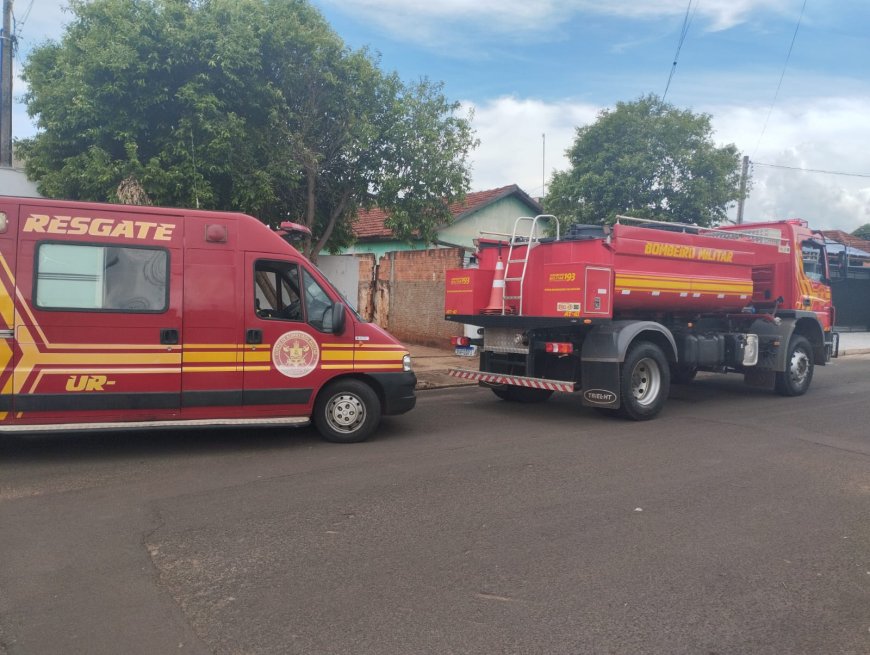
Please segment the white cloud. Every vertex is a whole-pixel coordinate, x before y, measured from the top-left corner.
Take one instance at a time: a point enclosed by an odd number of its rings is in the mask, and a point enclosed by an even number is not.
[[[687,8],[686,0],[541,0],[534,2],[525,0],[357,0],[321,0],[322,4],[330,5],[356,17],[362,22],[375,23],[399,40],[443,46],[445,42],[456,43],[458,31],[463,34],[469,27],[475,29],[484,28],[488,37],[509,33],[552,32],[577,15],[586,14],[643,20],[684,16]],[[751,15],[765,11],[778,13],[797,12],[801,0],[696,0],[693,10],[694,20],[702,21],[706,30],[724,30],[746,21]]]
[[[796,167],[869,174],[865,146],[870,140],[870,125],[865,119],[870,113],[870,95],[848,98],[827,98],[807,101],[772,113],[763,137],[759,140],[767,108],[725,105],[696,108],[711,114],[717,144],[733,143],[754,162]],[[575,128],[594,121],[601,107],[569,101],[547,103],[539,100],[502,97],[476,106],[474,124],[482,145],[473,155],[473,189],[478,190],[516,183],[533,196],[541,195],[542,185],[542,133],[546,134],[546,169],[548,182],[553,169],[564,170],[569,166],[564,153],[574,140]],[[754,165],[752,169],[753,190],[745,206],[745,220],[761,220],[799,217],[807,219],[814,228],[851,230],[870,221],[870,178],[830,175]]]
[[[473,153],[473,189],[486,189],[516,183],[530,195],[538,196],[542,194],[544,170],[548,181],[554,169],[563,170],[569,165],[564,151],[572,143],[576,127],[594,121],[600,108],[593,105],[567,102],[547,103],[533,99],[521,99],[507,96],[492,100],[480,105],[464,104],[474,107],[474,127],[482,145]]]
[[[754,186],[745,208],[746,220],[799,217],[807,219],[815,227],[851,231],[870,220],[870,178],[808,172],[766,166],[762,164],[870,175],[865,145],[870,139],[870,126],[866,119],[870,109],[870,95],[845,98],[832,97],[809,100],[772,111],[763,137],[760,130],[768,110],[743,107],[704,108],[713,115],[718,140],[736,143],[756,164],[751,171]]]

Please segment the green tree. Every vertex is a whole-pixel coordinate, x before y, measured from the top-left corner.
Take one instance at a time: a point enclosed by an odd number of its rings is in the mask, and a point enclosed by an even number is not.
[[[631,102],[619,102],[614,110],[603,110],[593,124],[577,128],[575,140],[567,153],[572,168],[554,174],[546,201],[548,211],[564,218],[587,223],[612,222],[618,213],[661,220],[711,225],[724,221],[728,205],[739,198],[740,154],[733,144],[717,148],[713,142],[710,116],[676,108],[652,94]]]
[[[861,226],[854,230],[851,234],[856,237],[866,240],[870,240],[870,222]]]
[[[435,228],[451,218],[446,206],[464,195],[469,183],[467,155],[476,144],[467,116],[460,115],[458,103],[447,101],[441,85],[424,80],[409,84],[380,70],[379,61],[366,50],[349,50],[308,0],[70,0],[71,19],[61,39],[35,48],[22,71],[29,88],[25,98],[29,114],[36,119],[38,134],[15,144],[25,159],[27,170],[45,196],[117,202],[120,182],[134,180],[152,204],[245,211],[272,225],[288,219],[311,227],[314,237],[306,247],[308,255],[346,245],[352,241],[351,223],[359,209],[378,205],[392,212],[391,226],[398,236],[431,238]]]

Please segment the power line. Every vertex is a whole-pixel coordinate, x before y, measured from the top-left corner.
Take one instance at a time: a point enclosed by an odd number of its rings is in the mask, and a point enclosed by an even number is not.
[[[16,33],[24,26],[28,19],[34,4],[34,0],[31,0],[29,5],[24,14],[23,18],[16,21],[16,29],[13,31]],[[13,21],[15,18],[13,15]]]
[[[866,178],[870,178],[870,174],[837,171],[821,169],[816,169],[790,166],[757,162],[753,161],[753,166],[758,166],[783,169],[805,172],[809,172],[852,177]]]
[[[765,132],[774,106],[777,100],[795,42],[802,18],[808,0],[804,0],[801,10],[792,38],[780,78],[776,88],[775,94],[770,106],[760,135],[752,156],[754,156],[757,151]]]
[[[694,17],[694,12],[691,12],[693,0],[689,0],[680,35],[674,59],[668,78],[664,92],[662,96],[662,101],[664,101],[666,97],[676,69],[681,49],[685,40],[690,25]],[[697,9],[697,4],[695,8]]]

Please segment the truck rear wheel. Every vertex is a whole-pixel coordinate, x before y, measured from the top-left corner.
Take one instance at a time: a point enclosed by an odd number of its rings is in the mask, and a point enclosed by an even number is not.
[[[553,392],[549,390],[528,388],[507,385],[502,387],[491,387],[493,393],[500,399],[511,402],[528,403],[536,403],[545,401],[550,398]]]
[[[798,335],[793,335],[789,343],[785,372],[776,372],[775,388],[778,393],[785,396],[801,396],[808,390],[813,376],[814,368],[813,352],[810,343],[805,337]]]
[[[641,341],[630,348],[620,371],[621,399],[620,414],[634,420],[650,420],[660,413],[668,396],[670,384],[670,373],[668,363],[661,349],[656,344]]]
[[[322,390],[315,404],[313,420],[316,427],[325,440],[338,443],[350,443],[361,442],[368,438],[379,424],[382,411],[380,401],[376,393],[368,384],[356,379],[346,379],[333,382]]]

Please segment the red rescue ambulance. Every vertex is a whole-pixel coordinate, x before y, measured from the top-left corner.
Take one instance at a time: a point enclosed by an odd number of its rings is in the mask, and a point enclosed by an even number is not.
[[[0,367],[0,432],[109,429],[174,426],[314,424],[325,439],[338,442],[361,442],[373,432],[383,415],[404,413],[415,407],[415,379],[407,349],[377,325],[363,321],[347,304],[325,276],[282,237],[251,216],[235,213],[98,204],[0,196]]]

